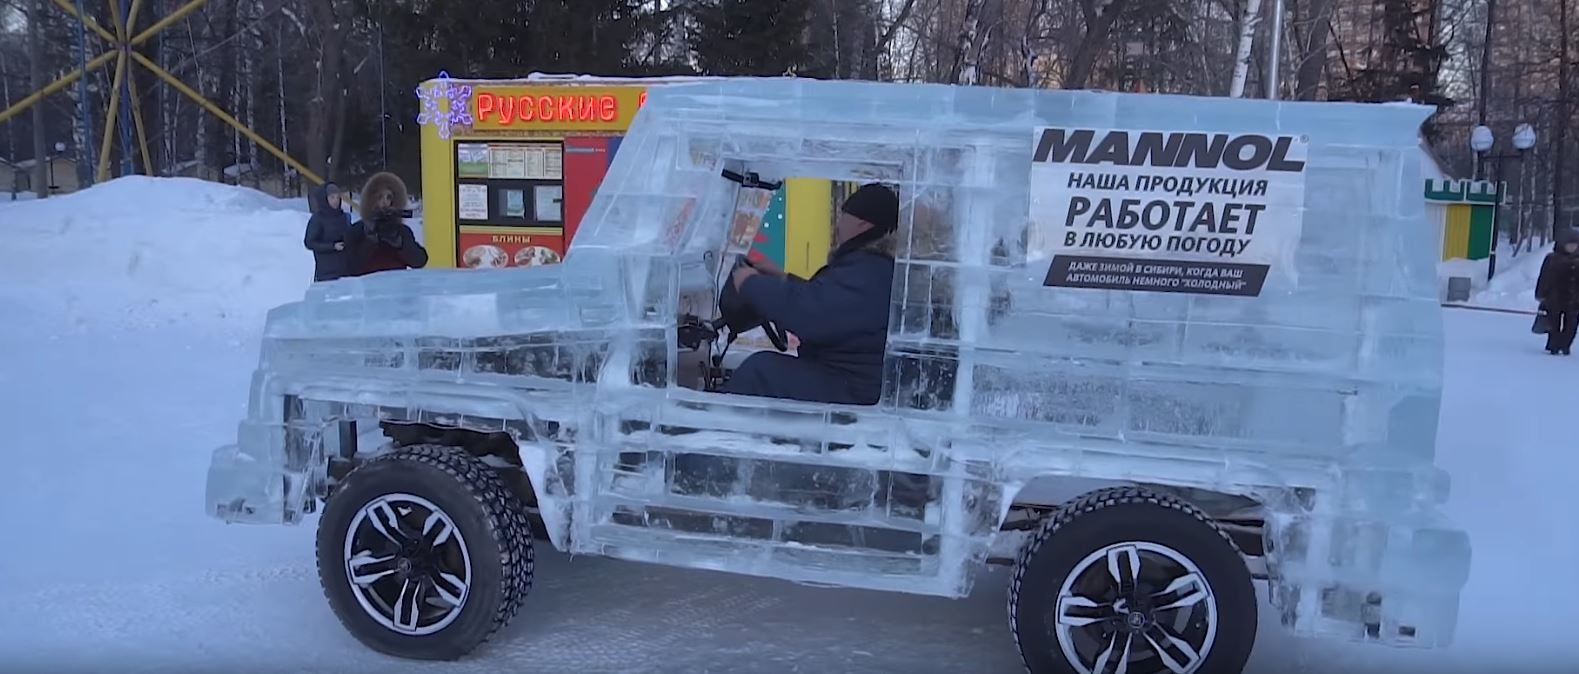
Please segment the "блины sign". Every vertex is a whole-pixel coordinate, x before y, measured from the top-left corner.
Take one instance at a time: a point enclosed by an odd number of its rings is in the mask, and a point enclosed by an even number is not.
[[[1272,271],[1293,275],[1293,253],[1301,235],[1308,137],[1284,135],[1048,128],[1035,130],[1031,174],[1031,233],[1028,256],[1031,262],[1052,258],[1044,286],[1257,296]]]

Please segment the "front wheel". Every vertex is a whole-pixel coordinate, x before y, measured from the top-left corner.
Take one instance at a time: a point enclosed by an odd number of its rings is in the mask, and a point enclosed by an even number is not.
[[[438,446],[414,446],[376,457],[351,472],[328,501],[317,530],[317,564],[321,585],[335,615],[355,638],[372,649],[399,657],[428,660],[452,660],[471,652],[511,620],[531,586],[533,567],[531,535],[524,507],[486,464],[462,451]]]
[[[1025,546],[1016,565],[1009,600],[1010,624],[1027,670],[1033,674],[1234,674],[1243,670],[1255,642],[1258,608],[1252,580],[1240,553],[1228,537],[1203,513],[1181,500],[1136,488],[1120,488],[1095,491],[1062,507]]]

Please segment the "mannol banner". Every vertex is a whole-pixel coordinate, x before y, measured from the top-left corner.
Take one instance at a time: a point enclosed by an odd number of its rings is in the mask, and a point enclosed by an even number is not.
[[[1051,261],[1044,286],[1248,296],[1258,296],[1269,274],[1280,273],[1292,280],[1294,255],[1302,229],[1308,137],[1254,133],[1220,133],[1048,127],[1035,130],[1030,181],[1031,230],[1027,262]]]

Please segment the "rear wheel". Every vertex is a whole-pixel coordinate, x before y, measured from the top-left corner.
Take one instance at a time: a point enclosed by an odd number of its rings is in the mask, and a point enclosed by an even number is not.
[[[317,532],[317,558],[320,581],[333,612],[357,639],[374,650],[405,658],[436,660],[454,659],[468,654],[513,618],[531,585],[533,566],[531,534],[523,505],[488,466],[463,451],[439,446],[414,446],[376,457],[351,472],[328,501]]]
[[[1029,541],[1021,553],[1011,585],[1009,609],[1012,629],[1027,669],[1034,674],[1101,674],[1105,673],[1158,674],[1236,673],[1243,669],[1254,643],[1257,624],[1257,604],[1252,580],[1241,555],[1228,537],[1203,513],[1179,499],[1136,488],[1119,488],[1096,491],[1067,504]]]

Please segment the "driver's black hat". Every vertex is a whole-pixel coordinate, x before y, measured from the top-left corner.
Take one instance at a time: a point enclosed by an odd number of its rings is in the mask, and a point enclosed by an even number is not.
[[[870,183],[861,187],[844,200],[841,210],[873,225],[877,229],[886,234],[897,230],[899,214],[899,199],[895,192],[882,184]]]

